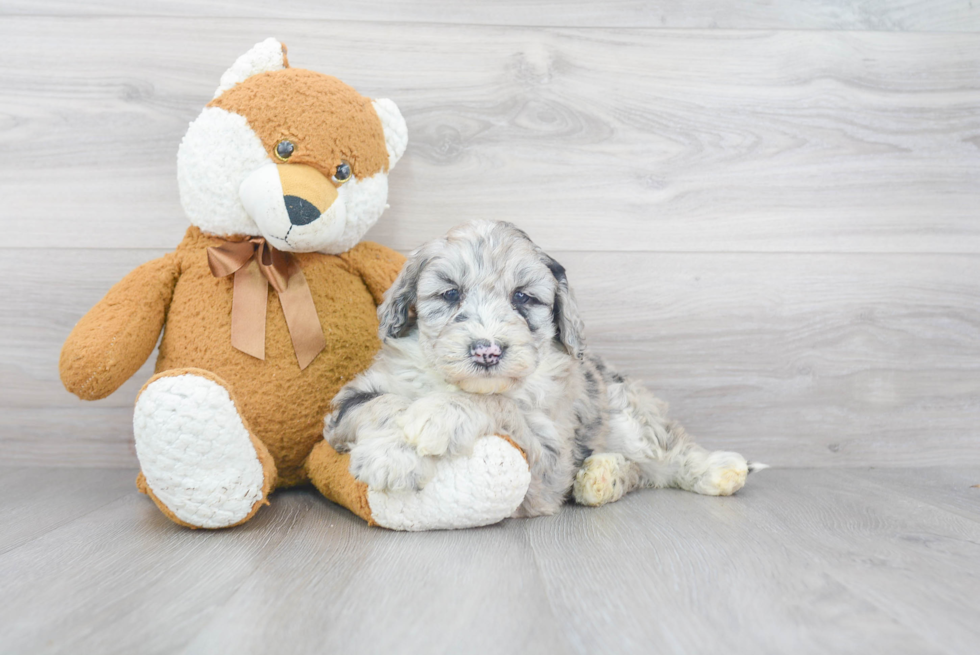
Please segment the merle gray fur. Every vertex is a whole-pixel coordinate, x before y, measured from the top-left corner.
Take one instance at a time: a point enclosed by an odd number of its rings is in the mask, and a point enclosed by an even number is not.
[[[325,436],[339,451],[351,451],[351,473],[373,488],[410,491],[427,483],[437,458],[467,455],[476,439],[487,434],[507,434],[526,452],[533,477],[519,516],[554,513],[571,493],[579,503],[596,505],[616,500],[633,488],[674,486],[705,494],[728,495],[740,489],[750,467],[739,453],[706,451],[692,442],[679,424],[666,418],[666,405],[586,349],[583,325],[564,268],[509,222],[477,221],[459,226],[414,251],[379,309],[382,348],[371,368],[344,387],[334,400],[335,411],[326,421]],[[484,356],[476,357],[474,344],[490,344],[500,359],[489,367]]]

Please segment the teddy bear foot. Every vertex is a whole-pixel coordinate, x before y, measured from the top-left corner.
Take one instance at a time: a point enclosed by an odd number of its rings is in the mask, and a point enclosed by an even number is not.
[[[327,441],[319,442],[307,460],[306,469],[312,482],[327,498],[344,506],[370,523],[394,530],[413,531],[468,528],[493,524],[513,515],[523,501],[530,483],[530,472],[523,452],[508,438],[493,435],[477,439],[471,455],[439,459],[432,479],[421,490],[397,492],[372,489],[349,474],[349,454],[337,454]]]
[[[134,433],[141,472],[138,484],[140,490],[148,494],[166,515],[179,524],[193,528],[222,528],[237,525],[249,519],[265,501],[276,477],[275,465],[265,446],[251,435],[224,383],[215,375],[199,369],[178,369],[155,375],[142,389],[137,400],[134,415]]]

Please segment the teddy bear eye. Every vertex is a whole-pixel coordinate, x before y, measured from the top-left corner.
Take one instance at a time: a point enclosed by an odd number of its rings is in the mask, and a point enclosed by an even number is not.
[[[334,182],[342,184],[350,179],[352,175],[351,166],[343,160],[337,167],[333,178]]]
[[[281,160],[284,161],[290,158],[294,151],[295,147],[291,141],[283,140],[277,144],[275,151],[276,156]]]

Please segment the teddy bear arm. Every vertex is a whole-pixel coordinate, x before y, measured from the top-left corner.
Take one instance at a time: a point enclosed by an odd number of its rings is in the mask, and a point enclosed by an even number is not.
[[[383,302],[385,293],[394,282],[402,268],[406,259],[403,255],[387,247],[371,242],[362,242],[341,256],[362,279],[378,306]]]
[[[96,400],[106,397],[117,389],[140,368],[152,352],[160,335],[179,275],[179,264],[173,253],[163,257],[146,263],[131,272],[115,285],[109,291],[74,327],[62,349],[59,365],[61,379],[66,389],[85,400]]]

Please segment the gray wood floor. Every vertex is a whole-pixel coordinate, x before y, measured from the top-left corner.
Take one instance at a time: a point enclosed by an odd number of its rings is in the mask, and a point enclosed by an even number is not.
[[[708,498],[673,490],[641,491],[601,510],[568,506],[556,517],[509,521],[479,530],[410,534],[372,528],[306,489],[282,492],[247,526],[222,532],[189,531],[170,524],[133,486],[134,470],[0,468],[0,652],[5,653],[817,653],[976,653],[980,628],[980,500],[980,467],[909,469],[771,469],[751,476],[748,486],[734,498]]]

